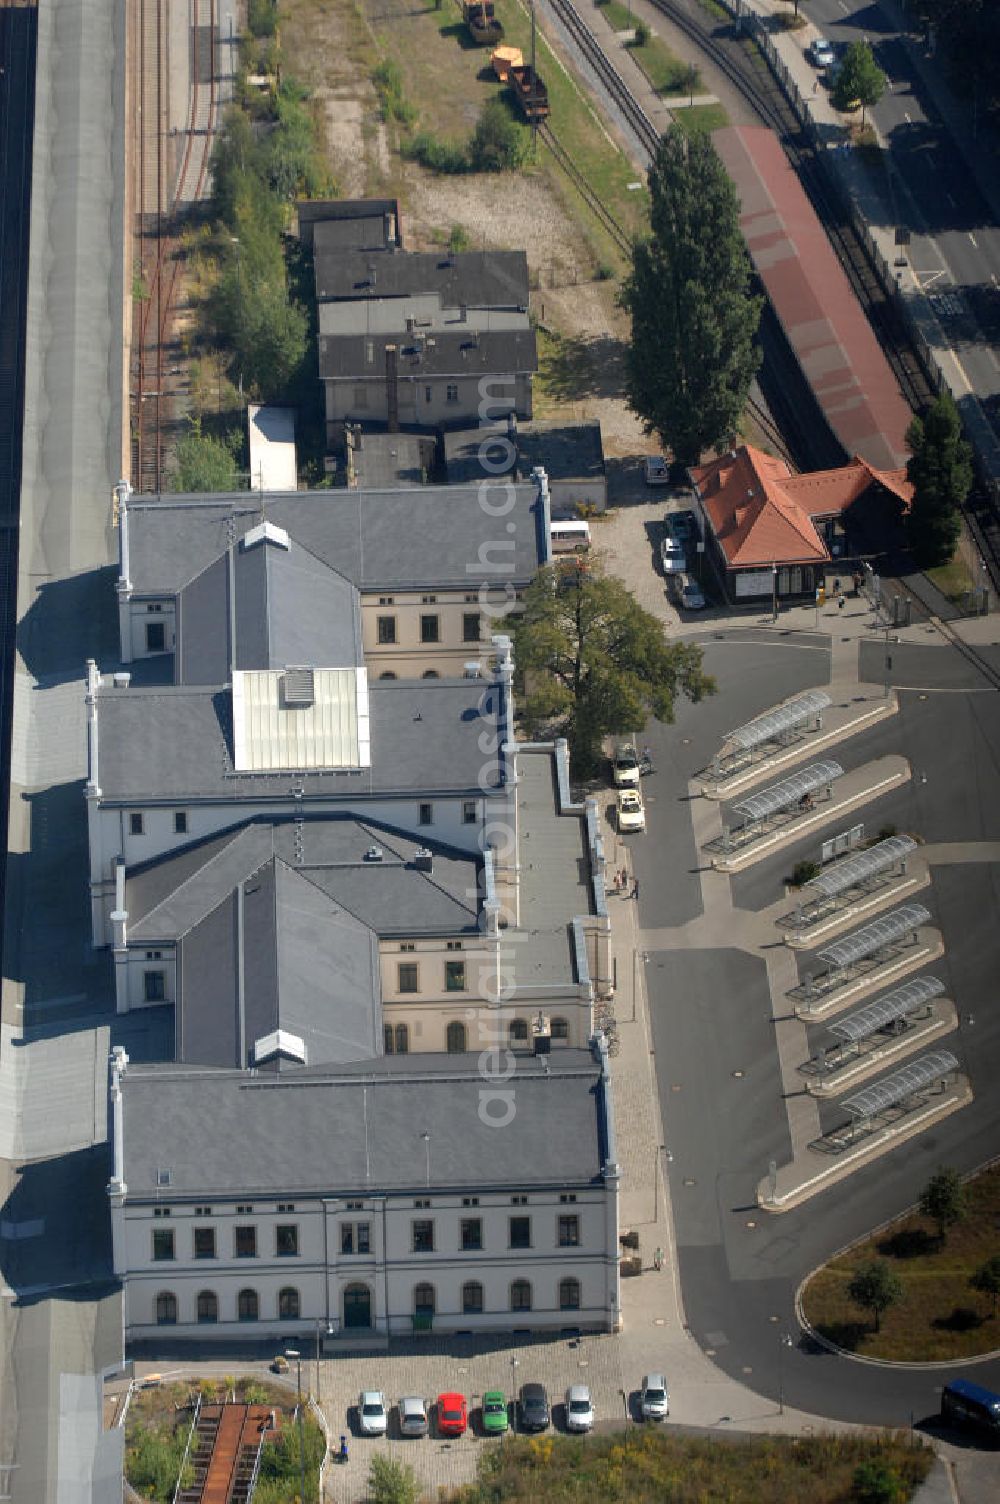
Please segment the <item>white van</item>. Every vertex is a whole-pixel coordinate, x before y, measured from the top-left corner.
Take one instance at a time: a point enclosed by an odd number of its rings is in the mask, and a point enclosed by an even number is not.
[[[590,527],[586,520],[553,520],[550,525],[551,548],[554,554],[570,552],[583,553],[589,551],[591,544]]]

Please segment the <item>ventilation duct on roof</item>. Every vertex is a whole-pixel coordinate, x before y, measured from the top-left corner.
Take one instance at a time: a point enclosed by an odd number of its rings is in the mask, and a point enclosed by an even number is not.
[[[288,668],[282,676],[282,695],[285,708],[294,709],[305,709],[311,707],[315,702],[314,672],[312,668]]]
[[[424,871],[429,873],[433,871],[433,855],[432,851],[426,848],[419,848],[414,852],[413,865],[417,870]]]
[[[377,845],[372,845],[367,849],[364,859],[367,862],[381,862],[383,858],[383,849]]]

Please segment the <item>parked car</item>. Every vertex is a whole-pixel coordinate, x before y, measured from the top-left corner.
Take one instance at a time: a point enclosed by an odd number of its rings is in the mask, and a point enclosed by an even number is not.
[[[676,577],[675,584],[675,598],[678,605],[686,610],[700,610],[706,607],[706,599],[700,585],[688,573]]]
[[[400,1399],[398,1403],[398,1411],[400,1435],[405,1438],[419,1438],[425,1436],[429,1430],[427,1411],[423,1397],[408,1396]]]
[[[667,1384],[664,1375],[657,1373],[652,1373],[643,1377],[640,1395],[640,1412],[643,1420],[664,1420],[669,1414],[669,1400]]]
[[[623,788],[619,792],[617,799],[617,827],[620,832],[646,831],[643,799],[638,789]]]
[[[661,541],[660,552],[661,563],[664,574],[668,576],[672,574],[684,571],[686,567],[686,552],[683,544],[676,538],[669,534]]]
[[[617,746],[614,756],[613,765],[613,782],[618,787],[638,787],[640,776],[640,766],[635,746],[631,743],[622,743]]]
[[[280,1354],[274,1357],[270,1365],[271,1371],[277,1374],[284,1374],[289,1372],[289,1360]]]
[[[440,1436],[457,1437],[462,1436],[467,1428],[467,1403],[465,1397],[457,1393],[449,1392],[439,1395],[437,1402],[437,1431]]]
[[[500,1391],[488,1391],[483,1394],[482,1407],[482,1421],[484,1433],[492,1435],[503,1434],[508,1430],[508,1409],[505,1395]]]
[[[358,1412],[361,1434],[367,1436],[375,1436],[386,1435],[388,1422],[384,1393],[379,1391],[362,1391],[359,1398]]]
[[[692,543],[698,541],[699,533],[697,521],[693,512],[689,510],[684,510],[668,514],[665,520],[668,531],[683,545],[688,546]]]
[[[645,482],[649,485],[669,485],[670,473],[668,462],[661,456],[646,456],[644,463]]]
[[[525,1383],[520,1390],[520,1421],[523,1431],[541,1431],[549,1428],[551,1417],[548,1396],[544,1386],[537,1383]]]
[[[568,1387],[565,1401],[567,1430],[573,1432],[588,1432],[594,1424],[594,1411],[590,1392],[588,1386],[579,1384]]]
[[[817,37],[808,48],[806,54],[809,60],[815,67],[823,69],[831,67],[834,63],[836,58],[835,49],[829,41],[821,37]]]

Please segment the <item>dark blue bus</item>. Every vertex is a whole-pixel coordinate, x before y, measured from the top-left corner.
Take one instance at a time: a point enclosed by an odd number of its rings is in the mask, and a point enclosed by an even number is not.
[[[994,1444],[1000,1445],[1000,1395],[967,1380],[957,1379],[946,1385],[942,1393],[941,1408],[942,1419],[952,1424],[976,1430],[993,1440]]]

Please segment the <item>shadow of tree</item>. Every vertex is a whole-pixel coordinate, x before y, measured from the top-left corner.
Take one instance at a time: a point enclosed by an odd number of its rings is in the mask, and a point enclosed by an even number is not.
[[[597,397],[621,397],[624,391],[625,373],[624,360],[625,346],[623,341],[604,335],[590,337],[551,335],[540,355],[539,375],[543,384],[553,396],[569,401]]]
[[[901,1229],[890,1237],[883,1240],[877,1245],[879,1253],[885,1256],[900,1259],[907,1259],[926,1256],[936,1247],[936,1241],[928,1231],[921,1227],[909,1227]]]
[[[932,1320],[931,1325],[938,1330],[960,1333],[973,1330],[983,1325],[986,1319],[983,1315],[972,1308],[957,1306],[947,1316],[937,1317]]]
[[[862,1341],[870,1332],[869,1324],[861,1321],[844,1321],[827,1323],[817,1326],[817,1332],[824,1338],[847,1351],[856,1351]]]

